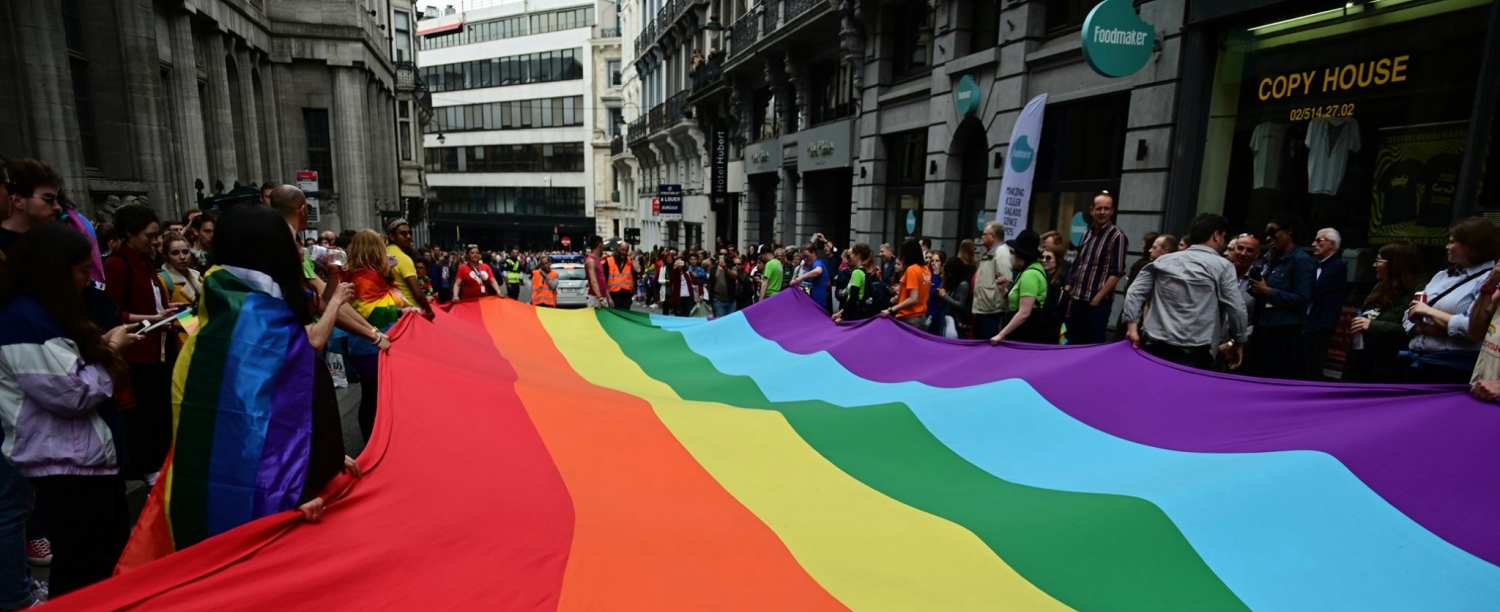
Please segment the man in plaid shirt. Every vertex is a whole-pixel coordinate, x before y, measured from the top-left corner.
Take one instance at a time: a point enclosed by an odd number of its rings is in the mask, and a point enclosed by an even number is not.
[[[1094,198],[1090,212],[1093,222],[1083,238],[1076,258],[1069,272],[1067,290],[1071,300],[1067,320],[1067,332],[1069,345],[1103,343],[1112,306],[1112,299],[1116,285],[1124,275],[1127,241],[1122,231],[1113,222],[1115,200],[1107,191]]]

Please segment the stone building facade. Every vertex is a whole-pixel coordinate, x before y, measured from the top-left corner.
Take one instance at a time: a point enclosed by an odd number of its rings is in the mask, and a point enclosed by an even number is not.
[[[65,190],[96,216],[107,202],[144,199],[163,216],[178,217],[204,194],[266,182],[293,182],[299,169],[320,173],[321,230],[377,226],[381,210],[400,211],[403,192],[395,110],[396,70],[393,60],[396,11],[411,15],[412,2],[402,0],[12,0],[0,8],[0,104],[0,148],[6,155],[35,157],[55,165],[65,178]]]
[[[1139,0],[1123,2],[1154,36],[1144,66],[1121,78],[1105,77],[1085,60],[1083,23],[1098,0],[624,0],[624,33],[637,87],[626,86],[625,107],[639,106],[615,165],[632,171],[641,224],[664,228],[642,244],[710,245],[716,235],[736,244],[800,243],[821,231],[840,246],[858,240],[876,245],[920,235],[950,253],[995,214],[1013,127],[1028,100],[1047,94],[1027,226],[1039,232],[1056,229],[1076,242],[1084,231],[1085,208],[1101,190],[1112,193],[1133,260],[1147,231],[1183,232],[1192,215],[1221,212],[1240,231],[1259,231],[1271,212],[1294,211],[1316,225],[1340,229],[1348,247],[1368,248],[1397,238],[1440,247],[1452,218],[1479,213],[1500,219],[1500,207],[1481,188],[1500,181],[1500,122],[1495,121],[1500,95],[1500,5],[1490,0],[1373,3],[1324,0]],[[661,184],[682,185],[685,222],[702,222],[703,234],[676,231],[649,205]],[[1324,75],[1297,96],[1275,92],[1276,77],[1291,73]],[[1371,78],[1381,67],[1411,65],[1401,78]],[[1392,154],[1420,173],[1391,171]],[[692,50],[706,49],[706,66],[694,66]]]

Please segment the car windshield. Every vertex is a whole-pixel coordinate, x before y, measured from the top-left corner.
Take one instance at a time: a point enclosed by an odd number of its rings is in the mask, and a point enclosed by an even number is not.
[[[558,273],[558,281],[569,280],[586,280],[586,274],[582,267],[564,267],[555,269]]]

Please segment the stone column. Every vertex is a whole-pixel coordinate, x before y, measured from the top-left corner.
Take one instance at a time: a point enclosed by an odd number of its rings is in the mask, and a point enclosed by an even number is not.
[[[173,188],[174,177],[169,177],[169,151],[165,143],[170,142],[169,126],[163,125],[160,105],[166,103],[159,73],[159,61],[157,55],[155,19],[150,0],[116,0],[115,10],[119,22],[121,63],[125,81],[132,85],[125,88],[122,100],[128,110],[132,147],[134,151],[135,173],[148,187],[149,199],[154,209],[168,218],[178,217],[187,206],[175,199],[179,192]]]
[[[283,182],[293,175],[288,167],[287,156],[283,154],[282,121],[281,122],[282,111],[278,103],[277,91],[279,86],[278,73],[283,69],[282,65],[265,61],[260,67],[263,107],[265,111],[266,139],[261,145],[268,148],[270,167],[265,169],[266,179],[275,182]]]
[[[246,47],[237,47],[234,54],[239,74],[239,86],[241,93],[245,137],[244,142],[237,144],[246,150],[247,167],[243,169],[245,176],[241,181],[248,182],[263,182],[272,179],[262,167],[258,107],[254,94],[254,82],[253,77],[255,66],[254,58]]]
[[[193,189],[195,180],[203,180],[206,192],[213,180],[210,174],[204,120],[201,111],[196,71],[197,61],[190,14],[178,12],[170,17],[170,37],[172,61],[170,95],[176,99],[175,112],[172,117],[174,137],[172,142],[181,158],[180,176],[175,178],[186,206],[196,206],[196,193]]]
[[[373,199],[368,161],[370,142],[364,108],[365,85],[362,70],[353,67],[329,66],[334,73],[333,106],[330,110],[333,130],[333,157],[336,185],[340,203],[335,223],[341,222],[343,228],[373,228],[375,223]]]
[[[207,56],[202,58],[207,74],[207,90],[210,116],[205,118],[206,129],[213,134],[212,149],[208,151],[212,180],[205,179],[205,191],[211,190],[215,180],[222,180],[226,191],[231,190],[234,181],[241,179],[236,158],[236,147],[243,144],[235,142],[230,100],[230,92],[226,67],[226,51],[223,36],[216,32],[206,35],[204,47]]]
[[[46,0],[19,0],[16,4],[15,47],[24,51],[25,61],[19,63],[18,79],[9,86],[25,88],[31,142],[35,143],[35,148],[25,153],[50,164],[62,175],[66,187],[79,195],[86,191],[88,185],[78,127],[75,103],[60,4]]]

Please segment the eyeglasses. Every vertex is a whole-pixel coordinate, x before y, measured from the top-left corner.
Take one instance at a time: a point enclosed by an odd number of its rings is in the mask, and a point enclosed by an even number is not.
[[[1314,239],[1315,244],[1316,243],[1332,242],[1328,238],[1318,237]]]
[[[53,204],[57,203],[58,199],[58,195],[54,193],[41,194],[37,194],[33,193],[30,197],[36,197],[41,199],[49,204]]]
[[[1377,257],[1373,262],[1377,265],[1387,264],[1389,262],[1386,259]]]

